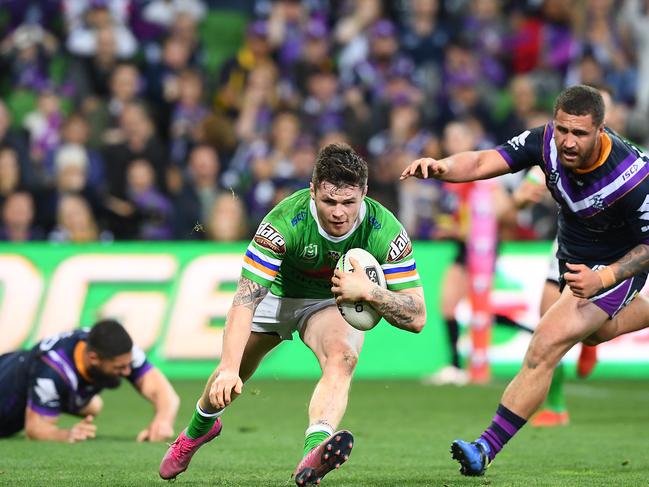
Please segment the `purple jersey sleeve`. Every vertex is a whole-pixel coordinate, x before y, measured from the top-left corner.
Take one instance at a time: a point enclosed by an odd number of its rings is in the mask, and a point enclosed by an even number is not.
[[[139,346],[134,345],[132,349],[132,358],[131,367],[132,371],[128,378],[131,383],[134,383],[153,367],[153,366],[148,360],[143,350],[138,347]]]
[[[63,364],[57,362],[57,357],[52,357],[45,355],[36,366],[29,380],[27,392],[27,403],[28,407],[37,413],[44,416],[59,416],[69,395],[70,389],[74,388],[74,384],[70,384],[71,378],[69,372]]]
[[[542,165],[543,159],[544,136],[547,126],[542,126],[533,129],[527,130],[509,140],[495,149],[505,160],[510,168],[511,172],[516,172],[537,165]]]
[[[630,192],[623,197],[623,201],[625,212],[627,222],[633,233],[634,240],[640,243],[649,245],[649,177],[646,178]]]

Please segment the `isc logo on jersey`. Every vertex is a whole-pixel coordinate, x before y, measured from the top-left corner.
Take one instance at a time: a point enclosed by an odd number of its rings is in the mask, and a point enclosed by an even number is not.
[[[286,250],[284,237],[268,222],[263,222],[259,227],[254,237],[254,241],[259,245],[277,254],[284,254]]]
[[[412,249],[411,243],[404,228],[398,235],[390,244],[390,248],[388,254],[388,262],[396,262],[402,259],[406,256],[411,253]]]

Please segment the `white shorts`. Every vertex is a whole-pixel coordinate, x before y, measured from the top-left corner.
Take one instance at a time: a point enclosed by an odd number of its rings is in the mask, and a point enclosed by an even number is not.
[[[552,253],[550,258],[546,280],[554,283],[558,285],[560,276],[559,263],[557,258],[556,253],[558,249],[558,243],[557,239],[555,239],[552,246]]]
[[[276,333],[284,340],[292,340],[292,334],[296,331],[301,331],[308,319],[315,313],[329,306],[336,306],[334,298],[326,299],[312,299],[279,297],[269,292],[258,306],[253,317],[252,326],[252,332],[272,333]]]

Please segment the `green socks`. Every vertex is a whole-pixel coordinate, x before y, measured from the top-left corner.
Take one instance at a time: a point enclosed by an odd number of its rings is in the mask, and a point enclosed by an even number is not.
[[[203,411],[198,404],[197,404],[187,429],[186,435],[190,438],[195,439],[208,433],[220,415],[222,411],[210,414]]]
[[[564,392],[565,372],[565,367],[563,363],[559,363],[555,369],[550,387],[546,401],[547,408],[555,412],[560,413],[566,411],[566,404]]]
[[[315,431],[310,433],[306,434],[305,438],[304,447],[304,451],[303,455],[305,456],[314,448],[331,435],[330,433],[323,431]]]

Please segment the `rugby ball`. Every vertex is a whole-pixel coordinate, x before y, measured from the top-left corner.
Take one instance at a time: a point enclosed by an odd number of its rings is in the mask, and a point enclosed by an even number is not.
[[[351,256],[358,262],[370,280],[385,289],[387,287],[384,274],[380,265],[376,259],[368,252],[360,248],[352,248],[343,255],[339,260],[337,264],[337,268],[345,272],[355,272],[350,260]],[[379,323],[381,316],[369,303],[362,301],[353,303],[349,302],[345,302],[338,305],[338,309],[343,317],[350,325],[359,330],[366,331],[371,329]]]

